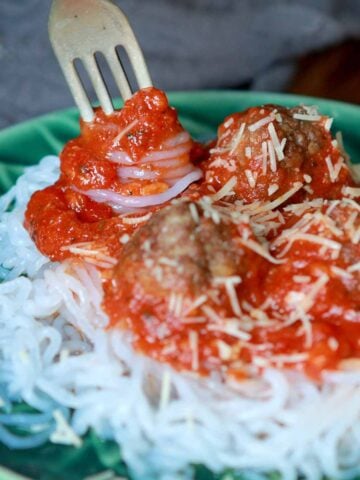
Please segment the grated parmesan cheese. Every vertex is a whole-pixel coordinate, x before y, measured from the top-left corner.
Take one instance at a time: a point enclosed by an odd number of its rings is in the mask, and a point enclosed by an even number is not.
[[[201,308],[201,309],[205,315],[209,318],[209,320],[213,322],[218,323],[222,321],[221,317],[217,314],[213,308],[207,305],[203,305]]]
[[[262,174],[265,175],[266,175],[267,171],[267,163],[268,149],[268,145],[266,141],[263,141],[262,144]]]
[[[93,242],[80,242],[75,244],[63,246],[61,248],[62,251],[68,251],[72,254],[81,256],[86,262],[99,266],[101,268],[111,268],[117,264],[117,259],[108,255],[106,246],[101,246],[97,245]]]
[[[270,196],[274,194],[275,192],[279,190],[279,186],[276,182],[275,184],[271,184],[268,188],[268,195]]]
[[[247,178],[249,185],[251,188],[255,188],[257,180],[258,174],[257,172],[253,172],[249,169],[245,169],[245,174]]]
[[[230,345],[222,340],[217,340],[216,344],[217,344],[218,349],[220,358],[225,361],[227,361],[231,359],[232,353],[232,349]]]
[[[150,212],[142,216],[132,217],[122,216],[121,218],[123,223],[125,224],[134,225],[139,223],[143,223],[149,220],[152,215],[152,212]]]
[[[319,121],[321,118],[321,116],[317,114],[299,113],[295,113],[294,115],[293,113],[293,118],[298,120],[307,121]]]
[[[212,331],[216,331],[227,334],[228,335],[235,338],[242,340],[247,341],[251,339],[251,335],[249,333],[239,329],[237,324],[230,322],[228,322],[224,325],[208,325],[208,330]]]
[[[275,153],[274,146],[272,141],[268,140],[267,143],[268,148],[269,156],[270,169],[273,173],[277,171],[277,166]]]
[[[271,115],[264,117],[256,122],[250,125],[249,126],[248,128],[250,132],[253,132],[264,126],[273,121],[274,121],[275,117],[272,113]]]
[[[339,343],[335,337],[330,337],[328,340],[328,344],[330,348],[332,351],[336,351],[338,349],[339,345]]]
[[[330,117],[328,118],[327,118],[325,122],[324,127],[326,131],[330,131],[332,124],[334,119]]]
[[[360,359],[358,358],[349,358],[347,359],[341,360],[339,364],[340,368],[343,370],[359,371],[360,369]]]
[[[233,194],[232,190],[235,186],[237,183],[237,176],[232,176],[219,191],[212,195],[211,196],[211,200],[213,201],[217,201],[225,197]]]
[[[304,186],[301,182],[295,182],[292,188],[274,200],[269,202],[262,203],[258,202],[255,202],[252,204],[247,205],[247,210],[253,214],[259,213],[263,213],[270,210],[273,210],[285,202],[299,190]]]
[[[351,273],[344,269],[340,268],[336,266],[331,266],[331,269],[334,274],[339,276],[342,277],[346,278],[350,278],[352,277]]]
[[[328,169],[331,182],[334,183],[337,179],[341,169],[344,165],[344,161],[341,157],[338,161],[335,166],[332,164],[331,157],[327,156],[325,159],[326,164]]]
[[[189,207],[190,211],[190,213],[194,221],[194,222],[198,224],[200,220],[199,214],[196,205],[194,203],[190,203]]]
[[[123,234],[119,239],[119,240],[121,244],[125,244],[130,240],[130,236],[127,234]]]
[[[229,147],[230,152],[229,152],[231,156],[234,152],[235,152],[240,142],[243,135],[245,129],[246,123],[242,123],[238,131],[232,141]]]
[[[279,252],[279,257],[283,257],[290,249],[293,243],[298,240],[305,241],[313,243],[318,244],[327,248],[328,249],[332,249],[337,251],[337,252],[341,250],[342,244],[336,241],[313,234],[304,233],[300,232],[291,233],[291,235],[286,239],[288,242],[286,246],[280,254]],[[285,240],[285,236],[281,238],[281,236],[276,239],[278,244]]]
[[[235,286],[241,283],[241,277],[237,276],[232,276],[230,277],[215,277],[214,280],[215,284],[221,284],[225,285],[225,287],[229,300],[232,309],[235,316],[240,317],[242,313],[237,294]]]
[[[227,128],[231,126],[234,122],[234,118],[232,117],[230,118],[224,122],[224,127]]]
[[[207,300],[208,299],[207,295],[203,294],[192,302],[189,306],[183,313],[184,316],[186,316],[194,310],[204,304]]]
[[[158,263],[161,264],[172,267],[176,267],[178,266],[178,262],[173,259],[171,259],[167,257],[160,257]]]
[[[243,238],[238,241],[244,246],[248,248],[269,261],[270,262],[274,264],[280,264],[284,263],[284,260],[281,260],[277,259],[271,255],[267,249],[262,245],[251,239],[245,239]]]
[[[249,159],[251,159],[252,153],[252,148],[249,146],[248,145],[245,149],[245,157]]]
[[[192,370],[197,371],[199,368],[199,355],[198,338],[198,334],[195,330],[190,330],[188,335],[189,337],[189,344],[192,356],[191,365]]]
[[[295,275],[294,274],[293,279],[296,283],[309,283],[311,279],[311,277],[306,275]]]
[[[347,268],[347,271],[351,273],[354,272],[360,271],[360,261],[352,265]]]
[[[348,196],[352,198],[356,198],[360,197],[360,187],[354,187],[344,186],[342,189],[342,194],[346,196]]]
[[[285,158],[283,152],[282,148],[273,123],[268,124],[268,131],[270,135],[271,140],[276,153],[277,157],[279,161],[283,160]]]
[[[72,445],[79,448],[82,444],[82,440],[74,431],[70,426],[66,420],[61,410],[57,409],[53,411],[53,416],[56,423],[56,428],[50,436],[50,442],[54,443],[66,445]]]

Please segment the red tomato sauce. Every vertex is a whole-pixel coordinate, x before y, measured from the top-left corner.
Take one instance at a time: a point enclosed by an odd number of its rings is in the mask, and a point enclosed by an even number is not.
[[[81,122],[81,135],[66,145],[60,156],[61,174],[56,184],[33,194],[26,211],[25,224],[39,250],[54,261],[78,256],[72,247],[89,248],[115,260],[107,267],[98,266],[104,277],[104,308],[110,319],[110,327],[131,331],[134,348],[154,359],[168,363],[179,370],[188,370],[204,375],[217,371],[226,376],[240,379],[268,366],[301,370],[318,380],[323,370],[341,367],[341,361],[360,358],[360,272],[356,266],[360,259],[360,208],[355,199],[344,199],[344,186],[357,189],[340,147],[331,137],[327,118],[298,108],[291,110],[276,106],[257,107],[228,117],[219,128],[217,143],[206,147],[188,139],[174,109],[170,107],[163,92],[150,87],[135,94],[122,109],[108,116],[98,109],[92,123]],[[158,205],[127,215],[116,213],[110,205],[95,201],[86,194],[93,190],[105,190],[129,196],[146,196],[166,192],[179,177],[168,174],[171,168],[184,172],[189,165],[198,165],[204,171],[204,179],[191,185],[181,196],[201,203],[230,182],[232,186],[223,198],[210,201],[211,207],[196,205],[205,232],[209,222],[218,223],[228,229],[229,246],[223,238],[211,245],[211,240],[202,243],[193,238],[200,226],[194,225],[192,230],[184,231],[178,243],[193,242],[200,256],[187,252],[174,259],[169,258],[180,245],[174,247],[167,256],[160,253],[137,254],[152,238],[147,238],[147,225],[165,205]],[[119,165],[126,170],[128,158],[132,159],[132,165],[155,178],[123,179],[119,173]],[[173,264],[181,267],[182,261],[184,269],[189,261],[196,272],[190,281],[181,270],[177,281],[170,271]],[[225,257],[232,248],[240,255],[222,274],[216,259]],[[238,211],[244,208],[246,218],[229,222],[228,208]],[[248,204],[266,206],[256,218],[254,210],[245,210]],[[137,232],[143,236],[137,247],[130,247]],[[151,235],[163,235],[168,226],[156,233],[156,223]],[[197,267],[205,279],[197,285]],[[191,304],[195,305],[184,320],[183,313]],[[221,283],[221,278],[231,278],[234,283]],[[293,204],[304,202],[301,211]],[[176,159],[170,154],[180,148]],[[163,152],[169,152],[164,164]]]

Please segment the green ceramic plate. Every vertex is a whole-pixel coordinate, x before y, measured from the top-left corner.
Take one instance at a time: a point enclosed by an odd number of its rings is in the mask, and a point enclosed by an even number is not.
[[[343,132],[345,146],[353,161],[360,161],[360,107],[343,103],[308,97],[277,94],[228,91],[224,92],[207,91],[203,92],[186,92],[170,94],[170,103],[178,109],[182,123],[196,139],[207,140],[214,136],[217,126],[227,114],[256,105],[267,103],[275,103],[287,106],[291,106],[302,103],[309,105],[317,105],[321,112],[334,118],[333,130]],[[43,480],[80,480],[100,472],[105,472],[102,480],[110,480],[112,471],[117,475],[126,477],[127,473],[116,445],[99,440],[93,432],[89,432],[81,448],[63,447],[50,444],[28,451],[12,451],[0,445],[0,462],[6,469],[0,468],[0,480],[15,480],[21,478],[13,471],[32,479]],[[45,155],[59,153],[66,141],[78,134],[78,115],[75,108],[50,114],[7,129],[0,132],[0,193],[5,192],[15,181],[26,166],[34,164]],[[214,476],[204,468],[197,467],[195,477],[198,480],[240,479],[230,472]]]

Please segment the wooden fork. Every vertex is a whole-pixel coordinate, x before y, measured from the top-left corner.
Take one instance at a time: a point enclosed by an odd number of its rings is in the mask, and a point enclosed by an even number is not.
[[[112,101],[94,53],[101,52],[107,61],[124,101],[132,96],[132,92],[130,86],[116,50],[117,45],[124,47],[134,71],[139,88],[144,88],[152,84],[142,52],[126,17],[120,9],[109,0],[54,0],[52,4],[49,21],[49,35],[52,46],[81,115],[86,122],[91,122],[94,117],[94,112],[82,82],[73,62],[78,59],[82,62],[91,80],[101,106],[106,114],[111,114],[114,110]]]

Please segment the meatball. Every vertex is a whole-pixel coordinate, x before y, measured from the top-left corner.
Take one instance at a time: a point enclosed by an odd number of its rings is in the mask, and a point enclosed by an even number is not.
[[[296,199],[323,197],[332,199],[341,197],[341,190],[344,185],[354,185],[347,164],[337,142],[332,139],[329,129],[331,121],[328,117],[321,116],[309,107],[298,107],[290,109],[274,105],[266,105],[262,107],[256,107],[228,116],[218,129],[218,140],[205,167],[207,183],[218,189],[235,175],[237,182],[233,190],[238,198],[248,203],[258,200],[272,200],[293,189],[295,193],[303,186]]]
[[[197,205],[186,201],[180,201],[155,213],[149,221],[135,233],[129,242],[125,245],[120,259],[114,271],[112,286],[115,295],[122,295],[129,290],[128,285],[137,285],[144,296],[150,296],[159,299],[168,299],[171,293],[178,293],[188,297],[197,297],[210,285],[213,277],[225,277],[239,274],[242,269],[241,261],[242,251],[235,247],[232,239],[234,235],[232,226],[221,223],[216,224],[210,219],[202,215]]]
[[[360,252],[359,236],[360,232],[360,206],[351,200],[341,201],[319,201],[319,206],[291,205],[285,208],[284,216],[288,215],[285,227],[271,243],[273,254],[285,260],[282,265],[273,266],[267,275],[264,286],[264,294],[273,312],[278,312],[290,318],[308,318],[335,323],[339,321],[360,322],[360,272],[359,268]]]
[[[258,265],[267,261],[245,245],[257,242],[246,219],[221,216],[215,206],[202,201],[195,203],[185,200],[178,200],[171,205],[153,214],[150,220],[133,235],[124,248],[111,280],[106,284],[104,306],[111,320],[111,324],[131,334],[134,348],[156,359],[169,362],[180,369],[207,371],[221,366],[223,362],[219,355],[218,341],[225,338],[230,345],[239,342],[238,335],[248,338],[248,334],[238,331],[242,322],[239,292],[252,275],[256,275]],[[194,360],[194,348],[198,354]]]

